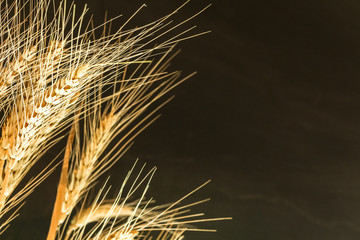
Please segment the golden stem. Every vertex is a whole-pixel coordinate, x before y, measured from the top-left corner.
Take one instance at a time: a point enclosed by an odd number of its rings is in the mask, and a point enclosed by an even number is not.
[[[62,203],[64,202],[65,192],[67,184],[69,162],[71,150],[75,134],[75,125],[74,123],[70,131],[64,156],[62,168],[59,185],[58,186],[57,194],[53,210],[51,221],[47,238],[47,240],[55,240],[58,225],[61,215],[61,211]]]

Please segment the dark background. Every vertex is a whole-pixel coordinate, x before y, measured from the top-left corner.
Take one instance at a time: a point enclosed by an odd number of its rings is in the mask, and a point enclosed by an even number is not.
[[[243,0],[205,1],[193,0],[180,12],[180,16],[190,16],[211,2],[213,6],[192,22],[198,25],[199,31],[212,30],[211,34],[181,43],[182,52],[173,63],[173,69],[182,69],[185,75],[197,70],[198,74],[175,90],[176,98],[161,110],[162,117],[136,139],[134,146],[110,172],[114,188],[121,183],[125,173],[136,159],[151,166],[157,165],[158,170],[148,192],[161,203],[176,200],[208,179],[213,179],[210,184],[188,200],[198,200],[211,196],[212,201],[196,208],[207,213],[209,217],[233,216],[234,220],[198,225],[218,229],[218,233],[187,233],[185,239],[245,239],[249,240],[266,239],[358,239],[360,235],[360,72],[358,67],[360,63],[360,2],[353,0],[313,0],[287,1]],[[4,235],[5,239],[43,239],[46,234],[54,192],[53,184],[57,182],[58,177],[55,172],[29,199],[20,216]],[[99,24],[106,9],[112,17],[122,13],[126,20],[144,1],[149,6],[141,11],[131,23],[139,26],[166,14],[183,2],[161,0],[141,1],[87,0],[90,10]],[[79,7],[86,2],[77,0]]]

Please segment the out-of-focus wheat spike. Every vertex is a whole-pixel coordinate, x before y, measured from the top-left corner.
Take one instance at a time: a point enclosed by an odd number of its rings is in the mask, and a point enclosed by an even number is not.
[[[90,240],[95,239],[126,239],[131,236],[134,239],[150,239],[150,233],[156,231],[160,233],[156,239],[163,240],[177,240],[182,239],[182,236],[185,231],[206,231],[210,232],[215,231],[210,229],[202,229],[192,228],[187,225],[191,223],[224,220],[230,219],[228,218],[202,219],[204,218],[196,219],[204,214],[189,214],[189,207],[206,201],[205,200],[174,208],[180,202],[203,186],[201,186],[174,203],[161,206],[149,207],[149,202],[141,202],[147,190],[149,182],[147,184],[142,196],[136,204],[132,204],[129,208],[126,202],[133,193],[132,187],[124,199],[120,199],[123,187],[112,205],[107,203],[94,203],[92,207],[80,211],[76,216],[71,223],[67,233],[65,239],[77,240],[82,239]],[[80,229],[84,230],[87,225],[96,222],[93,228],[86,235],[82,234]],[[139,183],[133,182],[136,186],[134,190],[138,189],[140,185],[146,178]],[[134,235],[127,235],[132,232]],[[164,211],[159,209],[165,208]],[[149,233],[147,236],[143,234]]]
[[[144,236],[143,236],[142,240],[180,240],[184,239],[184,235],[183,235],[186,231],[186,229],[182,227],[177,227],[177,229],[170,231],[163,230],[158,233],[157,236],[154,236],[154,234],[149,234],[152,232],[150,232]],[[170,226],[169,224],[168,228],[172,228],[171,224]]]
[[[108,139],[110,138],[111,131],[110,131],[113,127],[117,120],[112,114],[107,114],[109,115],[104,116],[100,121],[99,127],[95,129],[91,138],[87,143],[86,148],[83,153],[79,161],[77,166],[73,170],[68,183],[66,191],[65,200],[63,204],[61,222],[63,222],[68,214],[70,213],[80,199],[83,194],[88,188],[91,183],[89,180],[100,155],[108,143]]]
[[[110,234],[108,233],[103,233],[101,236],[94,238],[88,240],[96,240],[94,239],[101,240],[135,240],[139,233],[135,230],[133,230],[126,232],[122,231],[114,232]]]
[[[119,218],[131,216],[134,212],[135,208],[131,205],[123,205],[125,206],[119,205],[115,205],[112,203],[104,203],[106,204],[102,204],[94,210],[93,207],[88,208],[81,211],[75,216],[73,218],[69,227],[67,231],[70,233],[74,231],[79,228],[81,228],[90,223],[95,222],[101,221],[105,218],[113,218],[117,217]]]

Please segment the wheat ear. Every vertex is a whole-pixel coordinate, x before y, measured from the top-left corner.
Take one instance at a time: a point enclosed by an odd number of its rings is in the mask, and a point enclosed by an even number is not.
[[[207,8],[176,24],[172,25],[171,19],[187,2],[169,14],[143,26],[128,30],[125,29],[126,25],[145,5],[139,8],[118,30],[111,34],[108,28],[114,19],[108,20],[101,26],[94,27],[91,20],[86,19],[86,7],[76,16],[76,6],[63,1],[58,4],[50,0],[16,0],[10,4],[5,0],[0,0],[0,74],[0,104],[3,114],[1,118],[0,157],[0,217],[4,222],[0,226],[1,234],[9,222],[16,217],[17,209],[5,221],[4,215],[23,201],[37,185],[47,177],[54,168],[51,164],[19,191],[15,191],[24,177],[45,152],[62,138],[60,134],[74,122],[74,126],[70,133],[65,153],[62,171],[48,236],[47,240],[62,239],[103,239],[132,240],[146,238],[145,232],[162,231],[158,239],[180,239],[186,225],[193,222],[210,221],[215,219],[189,220],[202,214],[186,215],[187,211],[186,207],[175,207],[183,198],[176,202],[165,206],[149,207],[152,201],[145,201],[145,194],[155,170],[151,170],[141,181],[139,174],[125,197],[121,199],[124,184],[128,181],[127,177],[117,198],[111,203],[104,201],[94,201],[90,211],[86,207],[77,212],[73,210],[80,204],[85,207],[84,201],[89,189],[93,187],[96,179],[115,163],[131,145],[134,138],[158,117],[152,117],[169,100],[165,101],[153,110],[149,110],[150,106],[183,81],[192,76],[193,73],[179,81],[180,71],[168,72],[166,70],[172,57],[168,56],[177,42],[207,33],[190,34],[193,26],[175,35],[172,31],[188,22]],[[136,204],[129,203],[130,198],[143,182],[147,185]],[[117,136],[120,140],[109,150],[109,145]],[[97,38],[97,30],[103,27],[103,34]],[[83,121],[84,129],[79,128],[79,121]],[[92,222],[95,226],[87,231]],[[49,19],[49,10],[53,16]],[[154,61],[157,56],[160,60]]]

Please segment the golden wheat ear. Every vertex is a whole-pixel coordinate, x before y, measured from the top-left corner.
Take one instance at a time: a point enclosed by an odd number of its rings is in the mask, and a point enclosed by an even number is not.
[[[167,71],[170,61],[177,54],[171,55],[175,46],[178,42],[207,33],[190,33],[196,27],[191,27],[179,33],[174,33],[176,29],[186,24],[208,7],[175,25],[171,19],[187,2],[169,14],[143,26],[126,30],[126,25],[140,11],[142,7],[114,33],[110,33],[109,29],[113,20],[106,20],[102,26],[93,27],[91,20],[86,18],[86,6],[78,16],[75,5],[62,0],[59,4],[51,0],[16,0],[11,3],[5,0],[0,0],[0,102],[1,110],[0,165],[0,218],[3,222],[0,226],[0,231],[5,229],[8,224],[16,215],[16,211],[6,219],[5,215],[24,200],[40,182],[44,180],[55,167],[51,165],[18,191],[20,183],[44,153],[65,136],[64,132],[71,126],[63,159],[61,175],[49,231],[47,239],[108,239],[127,240],[147,238],[146,232],[162,231],[157,239],[180,239],[184,230],[191,230],[188,225],[194,222],[209,221],[214,219],[189,220],[202,214],[186,215],[188,207],[194,204],[177,207],[184,198],[172,204],[150,207],[153,201],[144,199],[150,180],[154,173],[154,169],[141,178],[141,170],[123,198],[123,187],[115,200],[108,201],[100,197],[105,188],[99,192],[98,197],[89,208],[84,202],[89,190],[95,185],[95,181],[118,160],[131,145],[134,138],[157,118],[152,116],[172,98],[159,103],[157,102],[173,88],[193,75],[193,73],[181,79],[179,71]],[[130,198],[145,183],[145,188],[138,201],[131,202]],[[99,28],[103,28],[102,36],[96,37],[96,33]],[[83,206],[79,212],[75,211],[78,205]],[[116,139],[116,146],[108,147]],[[131,170],[123,184],[127,183]]]
[[[55,141],[49,144],[48,141],[57,133],[62,131],[72,120],[73,113],[85,109],[81,104],[90,92],[102,85],[114,82],[114,70],[123,70],[130,64],[144,64],[149,63],[148,58],[167,50],[184,34],[177,35],[154,46],[150,46],[155,40],[172,32],[174,27],[165,28],[169,19],[174,13],[142,27],[131,30],[123,30],[124,26],[113,34],[95,39],[90,38],[97,28],[92,29],[87,26],[83,27],[86,9],[76,19],[75,14],[75,5],[66,6],[66,1],[58,5],[52,20],[46,21],[51,0],[30,0],[25,2],[19,1],[9,4],[5,1],[1,1],[0,27],[5,30],[0,33],[1,44],[0,49],[0,59],[4,60],[0,67],[1,73],[0,100],[5,97],[9,101],[2,101],[4,112],[1,123],[2,133],[0,140],[0,218],[9,209],[5,204],[18,202],[8,200],[14,190],[35,163]],[[133,105],[147,102],[146,95],[134,94],[133,88],[139,88],[136,84],[122,88],[122,94],[131,93],[128,98],[135,101],[127,104]],[[160,77],[144,76],[141,81],[134,81],[145,86],[154,81],[160,80]],[[93,103],[95,108],[98,103]]]

